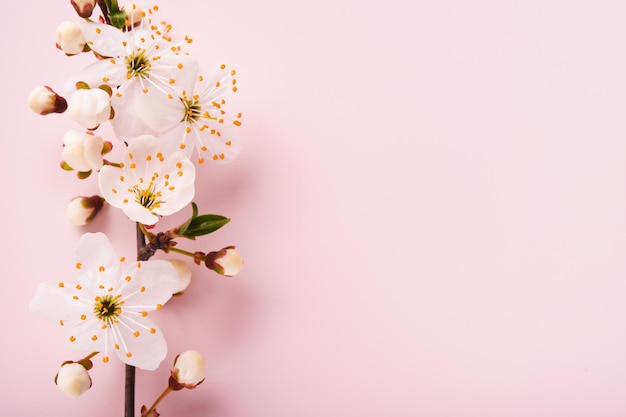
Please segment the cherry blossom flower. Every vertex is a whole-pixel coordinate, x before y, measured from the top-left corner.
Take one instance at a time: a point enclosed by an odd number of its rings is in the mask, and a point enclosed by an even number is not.
[[[101,194],[110,205],[122,209],[131,220],[147,225],[153,225],[159,220],[159,216],[170,215],[182,209],[190,203],[194,195],[195,167],[182,152],[177,152],[165,158],[159,150],[156,137],[145,135],[133,139],[129,145],[120,168],[109,166],[102,167],[99,176],[99,183]]]
[[[70,349],[103,353],[103,362],[108,362],[111,349],[123,363],[153,371],[166,356],[167,348],[165,339],[158,328],[148,317],[148,312],[161,308],[170,298],[178,279],[177,274],[169,262],[162,260],[135,262],[118,257],[107,237],[103,233],[87,234],[82,236],[76,247],[77,284],[72,284],[65,282],[40,284],[30,304],[30,311],[71,330],[67,342]]]
[[[191,41],[187,39],[178,44],[172,43],[168,37],[149,25],[149,20],[144,19],[139,27],[125,32],[109,25],[92,22],[80,22],[79,24],[88,46],[99,55],[104,58],[90,65],[67,82],[71,89],[78,81],[91,85],[108,84],[113,90],[111,103],[115,111],[115,116],[111,123],[117,136],[124,140],[128,140],[143,134],[154,134],[166,130],[180,121],[180,116],[163,111],[169,101],[179,100],[180,90],[177,86],[187,79],[195,79],[197,75],[197,61],[191,56],[181,52],[181,44]]]
[[[241,124],[241,113],[233,114],[227,113],[225,96],[237,91],[235,71],[222,64],[208,80],[201,76],[192,82],[186,84],[179,101],[166,103],[168,107],[168,113],[177,115],[179,122],[169,130],[159,135],[159,140],[163,142],[167,152],[177,149],[183,150],[190,158],[195,148],[198,157],[198,162],[203,163],[207,158],[219,162],[230,162],[238,155],[241,149],[241,143],[236,130]]]

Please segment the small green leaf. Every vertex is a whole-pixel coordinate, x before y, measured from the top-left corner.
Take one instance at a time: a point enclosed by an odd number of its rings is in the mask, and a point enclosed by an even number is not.
[[[192,207],[192,215],[187,221],[177,228],[177,233],[184,236],[187,229],[194,217],[197,217],[198,211],[197,205],[193,202],[191,203]]]
[[[119,10],[115,12],[110,12],[108,15],[112,25],[117,28],[120,29],[125,26],[126,20],[126,13],[123,11]]]
[[[223,216],[210,214],[197,216],[192,218],[183,234],[179,229],[179,234],[189,237],[190,236],[195,237],[205,235],[214,232],[229,222],[231,220]]]

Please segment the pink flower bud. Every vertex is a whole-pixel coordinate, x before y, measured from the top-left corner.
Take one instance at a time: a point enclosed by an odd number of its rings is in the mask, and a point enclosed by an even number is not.
[[[96,216],[102,208],[104,204],[104,199],[97,195],[89,197],[79,196],[72,199],[67,209],[67,216],[71,223],[77,226],[84,226],[90,223]]]
[[[192,389],[204,381],[205,377],[205,361],[203,357],[198,351],[188,350],[177,356],[172,370],[169,384],[172,389],[177,390],[184,388]]]
[[[48,86],[42,86],[34,89],[30,92],[27,101],[30,108],[35,112],[39,114],[44,115],[51,113],[63,113],[67,108],[67,101],[56,93]]]
[[[84,51],[86,43],[86,41],[80,27],[76,22],[66,21],[57,28],[56,37],[56,46],[68,55],[75,55]]]
[[[236,275],[241,271],[244,262],[242,257],[236,252],[234,246],[230,246],[224,248],[217,252],[211,252],[206,255],[205,264],[207,267],[222,275],[231,277]]]
[[[55,379],[55,382],[61,391],[67,396],[71,398],[76,398],[91,388],[92,382],[88,372],[84,366],[79,363],[67,363],[62,365]]]
[[[72,5],[80,17],[87,18],[91,16],[96,4],[96,0],[71,0]]]

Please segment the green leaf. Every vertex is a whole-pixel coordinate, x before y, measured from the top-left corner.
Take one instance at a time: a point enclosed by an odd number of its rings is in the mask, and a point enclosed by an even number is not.
[[[197,217],[198,212],[198,208],[195,202],[191,202],[192,208],[192,215],[187,221],[177,228],[177,233],[184,236],[187,229],[194,217]]]
[[[192,218],[183,234],[179,229],[179,234],[189,237],[190,236],[195,237],[205,235],[214,232],[229,222],[231,220],[223,216],[211,214],[197,216]]]
[[[112,25],[117,28],[120,29],[125,26],[126,20],[126,13],[123,11],[119,10],[115,12],[110,12],[108,15]]]

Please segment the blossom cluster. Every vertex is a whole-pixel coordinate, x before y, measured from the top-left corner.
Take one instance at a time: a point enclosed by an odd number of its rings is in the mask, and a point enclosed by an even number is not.
[[[91,358],[100,353],[103,363],[115,356],[127,365],[148,370],[156,370],[167,354],[166,340],[159,328],[148,316],[150,311],[162,308],[173,295],[181,294],[189,284],[191,273],[188,264],[178,259],[150,260],[156,251],[191,256],[194,262],[225,276],[234,276],[242,269],[243,261],[233,246],[207,253],[186,251],[177,246],[179,239],[192,239],[214,232],[230,220],[222,216],[197,212],[195,183],[204,162],[224,163],[234,160],[242,149],[238,134],[242,115],[229,109],[226,99],[238,89],[235,70],[222,63],[207,73],[190,49],[192,38],[185,36],[175,39],[171,25],[161,17],[158,6],[143,8],[131,3],[120,8],[115,0],[70,0],[80,18],[60,23],[56,33],[56,45],[65,55],[90,54],[95,61],[70,76],[61,90],[45,86],[34,88],[28,96],[28,106],[40,115],[65,113],[74,125],[60,139],[61,168],[76,172],[79,179],[97,176],[98,193],[92,196],[78,196],[68,204],[68,219],[76,226],[88,225],[105,206],[120,209],[148,241],[142,245],[136,260],[118,256],[111,241],[102,233],[85,233],[76,244],[76,280],[40,284],[30,304],[30,310],[68,329],[67,344],[72,349],[91,353],[81,360],[64,362],[55,380],[62,392],[73,397],[83,394],[93,384],[88,372],[92,365]],[[199,352],[189,351],[177,356],[168,390],[192,388],[204,380],[204,360]],[[178,212],[186,207],[192,207],[193,215],[178,227],[157,233],[153,231],[161,218]],[[108,141],[98,130],[104,123],[110,123],[115,137]],[[120,161],[110,161],[108,155],[115,145],[124,148]],[[155,405],[141,414],[157,415]],[[94,19],[99,7],[100,15]]]

